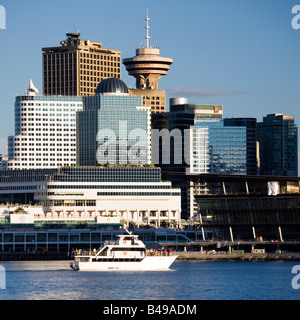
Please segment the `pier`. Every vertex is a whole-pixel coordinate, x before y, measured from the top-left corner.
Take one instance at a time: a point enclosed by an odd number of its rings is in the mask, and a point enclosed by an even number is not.
[[[300,241],[285,241],[281,242],[277,241],[233,241],[235,242],[227,241],[197,241],[193,242],[180,243],[168,242],[161,242],[160,245],[166,248],[173,248],[178,256],[177,260],[216,261],[300,261]]]
[[[219,252],[213,253],[189,252],[175,252],[178,256],[176,261],[266,261],[264,262],[271,261],[300,261],[300,253],[291,252],[285,253],[217,253]]]

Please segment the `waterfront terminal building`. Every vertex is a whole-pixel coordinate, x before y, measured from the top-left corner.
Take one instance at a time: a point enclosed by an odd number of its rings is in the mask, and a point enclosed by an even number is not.
[[[13,170],[0,171],[0,233],[0,251],[4,252],[11,251],[25,252],[34,250],[36,252],[39,247],[51,252],[66,252],[74,248],[97,248],[106,240],[113,240],[116,233],[124,231],[121,226],[134,227],[154,227],[180,227],[181,220],[180,189],[172,188],[171,183],[162,181],[160,169],[148,166],[140,167],[135,166],[127,167],[107,167],[96,166],[92,167],[63,167],[55,169]],[[173,232],[177,242],[179,237]],[[152,234],[151,239],[157,240]]]
[[[95,166],[93,167],[63,167],[55,169],[17,170],[0,171],[0,203],[5,203],[30,205],[35,204],[41,206],[42,210],[38,218],[45,223],[51,223],[58,220],[91,221],[100,221],[102,217],[117,217],[119,222],[123,222],[127,225],[150,225],[158,227],[163,225],[175,227],[180,225],[180,189],[173,189],[171,183],[161,181],[160,169],[148,166],[140,167],[135,166],[123,167],[107,167]]]

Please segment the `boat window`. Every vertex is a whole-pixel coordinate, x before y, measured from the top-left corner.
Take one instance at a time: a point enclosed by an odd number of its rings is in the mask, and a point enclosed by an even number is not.
[[[111,251],[145,251],[145,248],[142,248],[138,247],[140,248],[125,247],[116,247],[111,249],[113,250]]]
[[[129,241],[135,239],[132,237],[124,237],[124,239],[122,240]]]

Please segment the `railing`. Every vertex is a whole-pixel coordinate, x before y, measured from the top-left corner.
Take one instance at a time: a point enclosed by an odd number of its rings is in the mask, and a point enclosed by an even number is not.
[[[146,256],[170,256],[174,254],[174,252],[169,250],[162,250],[150,249],[146,249]]]
[[[98,251],[99,250],[92,250],[76,249],[71,252],[72,257],[73,256],[96,256],[96,255]]]
[[[174,254],[175,253],[171,250],[151,249],[146,249],[145,254],[145,256],[170,256]],[[100,250],[91,250],[75,249],[71,254],[71,255],[76,256],[96,256],[99,251]],[[132,251],[136,253],[139,251]],[[111,257],[114,257],[114,255],[111,255]],[[125,251],[126,251],[125,247],[124,250]],[[109,240],[108,242],[110,242]],[[142,247],[141,249],[143,249]]]

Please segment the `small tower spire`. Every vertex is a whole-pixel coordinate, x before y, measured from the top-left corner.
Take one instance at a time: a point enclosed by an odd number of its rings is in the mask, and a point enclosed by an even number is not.
[[[29,87],[27,91],[27,95],[34,96],[38,94],[39,92],[39,91],[34,85],[31,78],[29,78]]]
[[[147,9],[147,15],[146,19],[145,19],[147,23],[146,24],[146,28],[145,26],[146,30],[146,38],[145,36],[146,42],[146,48],[147,48],[151,47],[149,45],[149,38],[150,40],[149,31],[150,27],[149,24],[150,18],[148,16],[148,7]]]

